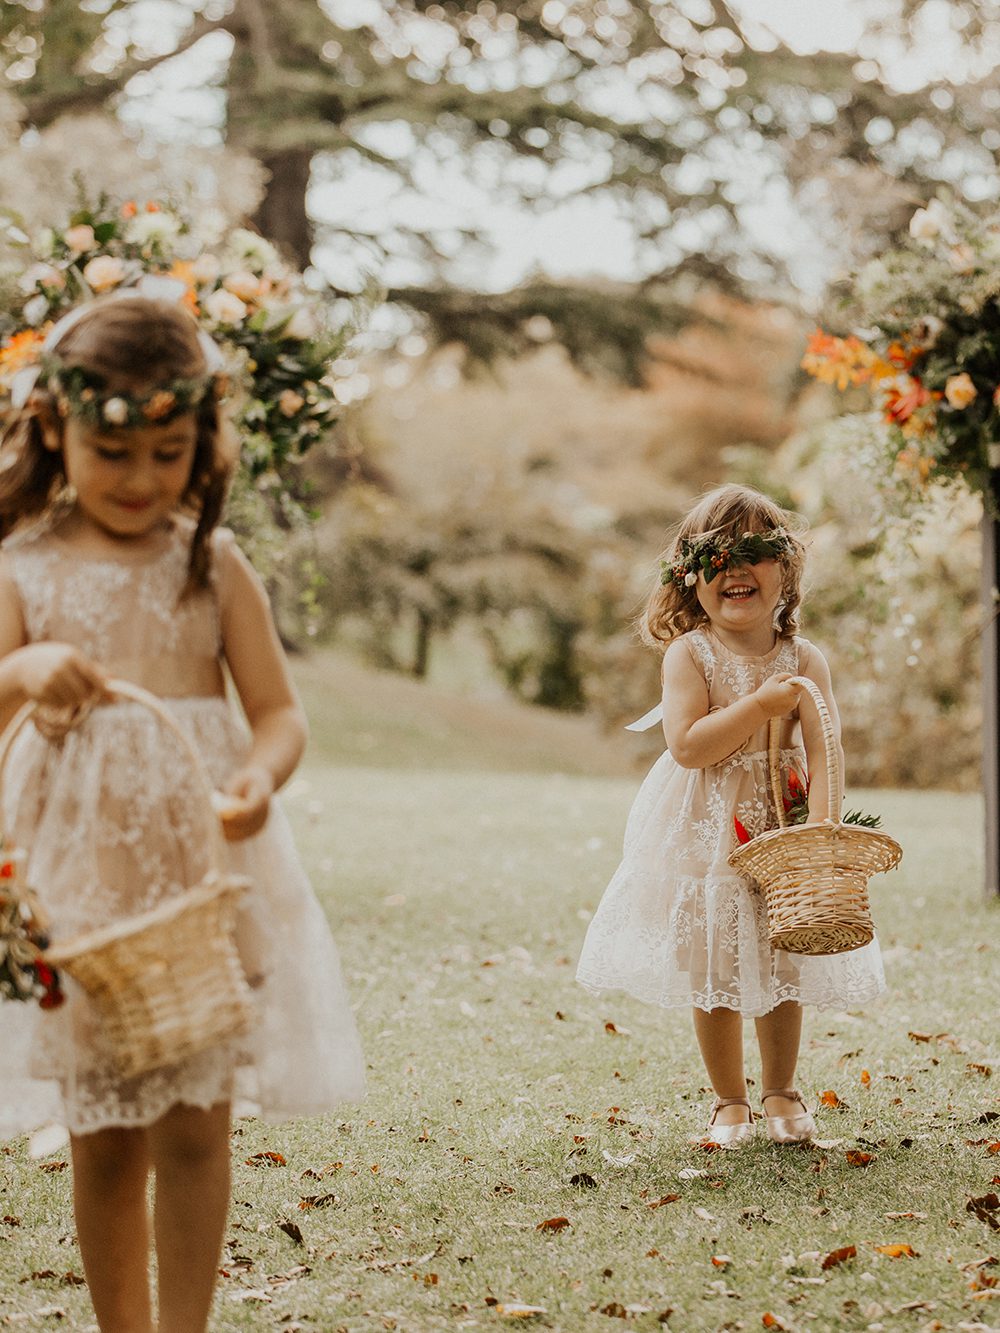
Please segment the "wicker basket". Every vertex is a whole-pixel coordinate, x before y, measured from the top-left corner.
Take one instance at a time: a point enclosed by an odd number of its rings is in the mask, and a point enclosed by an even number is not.
[[[107,690],[113,696],[145,705],[179,739],[203,790],[206,831],[213,866],[202,882],[147,912],[124,921],[90,931],[45,950],[40,957],[51,966],[67,971],[91,997],[121,1076],[130,1078],[182,1060],[245,1030],[252,1015],[251,995],[235,943],[236,911],[250,881],[224,871],[224,843],[211,800],[211,784],[198,752],[157,697],[129,683],[113,680]],[[0,780],[14,737],[34,713],[34,702],[20,709],[0,738]]]
[[[780,827],[767,832],[732,851],[728,864],[758,883],[767,904],[769,938],[773,947],[796,954],[825,955],[847,952],[865,946],[874,936],[867,889],[869,876],[896,867],[903,852],[898,842],[886,833],[839,822],[843,794],[842,779],[832,722],[822,694],[812,680],[796,676],[792,682],[803,687],[816,707],[824,738],[828,784],[828,818],[822,823],[788,827],[784,810],[780,768],[780,718],[770,722],[768,759],[770,780]]]

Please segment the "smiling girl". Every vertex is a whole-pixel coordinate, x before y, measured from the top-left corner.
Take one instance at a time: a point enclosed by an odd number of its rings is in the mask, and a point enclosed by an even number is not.
[[[827,664],[820,650],[797,634],[804,550],[791,516],[754,489],[729,484],[708,494],[686,515],[662,564],[662,580],[650,598],[641,624],[644,640],[663,654],[663,701],[631,729],[662,723],[668,749],[655,764],[636,797],[626,828],[624,856],[590,924],[576,977],[589,990],[619,989],[663,1007],[693,1006],[695,1031],[715,1097],[706,1128],[707,1138],[728,1146],[746,1141],[756,1132],[744,1070],[743,1019],[754,1018],[762,1068],[762,1108],[768,1137],[778,1143],[808,1142],[816,1126],[794,1084],[804,1003],[845,1008],[871,999],[885,989],[877,942],[851,953],[824,957],[794,955],[770,948],[764,903],[755,885],[728,866],[738,826],[754,837],[778,825],[768,778],[767,741],[770,719],[782,718],[781,767],[792,784],[811,772],[810,821],[827,808],[825,751],[814,709],[797,714],[800,691],[791,677],[804,676],[816,682],[826,701],[839,740],[839,722]]]

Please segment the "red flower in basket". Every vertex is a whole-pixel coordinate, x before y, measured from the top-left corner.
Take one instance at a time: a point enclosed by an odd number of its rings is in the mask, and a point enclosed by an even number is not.
[[[745,844],[751,842],[751,836],[740,820],[734,816],[734,827],[737,839],[740,844]]]
[[[34,969],[37,980],[44,989],[44,993],[39,999],[40,1008],[47,1010],[57,1008],[64,1002],[65,996],[61,989],[57,973],[45,963],[39,960],[34,965]]]

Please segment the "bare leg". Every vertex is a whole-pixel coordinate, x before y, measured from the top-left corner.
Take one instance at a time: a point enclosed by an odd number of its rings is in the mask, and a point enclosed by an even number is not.
[[[801,1038],[802,1020],[802,1008],[797,1002],[788,1001],[755,1020],[762,1070],[762,1088],[793,1088]],[[769,1097],[766,1111],[773,1116],[799,1115],[803,1110],[798,1103],[782,1097]]]
[[[695,1032],[711,1085],[719,1098],[745,1098],[747,1093],[744,1066],[743,1039],[743,1017],[737,1011],[721,1008],[707,1012],[696,1007],[693,1011]],[[746,1108],[739,1106],[722,1107],[717,1113],[716,1123],[723,1125],[745,1123],[747,1118]]]
[[[221,1103],[207,1110],[183,1105],[175,1106],[148,1130],[150,1154],[156,1174],[155,1207],[155,1229],[158,1264],[159,1333],[202,1333],[206,1328],[216,1281],[229,1203],[230,1180],[229,1103]]]
[[[85,1272],[98,1324],[105,1333],[153,1333],[149,1285],[149,1230],[145,1190],[149,1162],[144,1129],[112,1128],[70,1138],[74,1176],[74,1213]]]

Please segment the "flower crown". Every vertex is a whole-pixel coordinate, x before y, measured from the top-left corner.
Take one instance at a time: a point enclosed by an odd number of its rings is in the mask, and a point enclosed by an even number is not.
[[[703,573],[706,583],[711,583],[716,576],[732,568],[756,564],[765,559],[780,559],[791,554],[793,547],[789,534],[781,527],[758,533],[746,532],[739,536],[710,534],[682,541],[678,554],[671,560],[661,561],[661,583],[665,586],[672,584],[682,588],[692,588],[697,582],[699,572]]]
[[[121,390],[110,390],[102,376],[79,366],[66,366],[56,357],[43,357],[41,378],[54,396],[57,411],[61,417],[74,416],[95,427],[131,428],[165,423],[183,413],[196,409],[209,395],[219,401],[226,393],[227,377],[219,372],[168,381],[144,393],[131,393]]]

